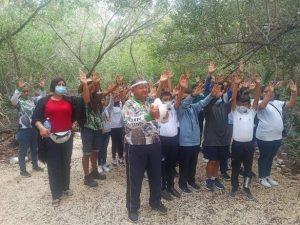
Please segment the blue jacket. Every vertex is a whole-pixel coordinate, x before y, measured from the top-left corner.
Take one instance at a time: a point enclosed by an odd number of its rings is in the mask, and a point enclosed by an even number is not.
[[[210,94],[205,99],[201,100],[196,103],[192,103],[193,99],[194,98],[190,95],[183,99],[179,108],[177,112],[179,123],[180,130],[179,139],[179,145],[182,146],[195,146],[200,145],[200,130],[199,126],[198,117],[199,112],[203,110],[204,107],[208,105],[213,98]]]

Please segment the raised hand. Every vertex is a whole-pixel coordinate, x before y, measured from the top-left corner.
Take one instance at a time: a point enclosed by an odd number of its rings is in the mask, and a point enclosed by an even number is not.
[[[169,74],[165,71],[163,71],[160,77],[160,78],[159,82],[163,83],[167,82],[169,78]]]
[[[116,84],[119,86],[123,85],[123,76],[121,75],[117,75],[116,78]]]
[[[238,69],[240,73],[243,73],[244,71],[244,62],[242,59],[239,64],[239,68]]]
[[[82,84],[87,84],[88,81],[85,73],[80,69],[79,70],[79,79]]]
[[[258,74],[254,74],[254,76],[253,80],[254,80],[256,84],[261,84],[261,76]]]
[[[208,74],[210,75],[214,73],[216,69],[215,64],[212,60],[210,63],[209,61],[208,70]]]
[[[45,86],[45,80],[42,78],[40,79],[38,84],[40,88],[44,88]]]
[[[18,87],[22,89],[22,88],[26,86],[27,84],[24,79],[25,78],[20,78],[18,81]]]
[[[243,78],[244,77],[240,74],[238,74],[233,77],[233,82],[236,84],[240,84],[242,82]]]
[[[291,92],[292,93],[296,93],[297,91],[297,87],[296,82],[295,82],[292,80],[290,80],[289,85]]]
[[[195,96],[197,96],[201,94],[204,90],[203,84],[201,83],[199,83],[193,90],[193,91],[192,95]]]
[[[212,97],[217,98],[221,97],[223,94],[223,92],[218,84],[214,84],[210,94]]]
[[[185,88],[185,89],[188,88],[188,83],[189,79],[187,74],[183,74],[180,76],[179,83],[180,87]]]

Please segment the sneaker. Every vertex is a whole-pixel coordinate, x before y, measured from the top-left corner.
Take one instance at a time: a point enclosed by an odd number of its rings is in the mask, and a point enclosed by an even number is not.
[[[174,196],[178,198],[182,197],[181,196],[181,194],[173,187],[167,190],[167,191]]]
[[[179,187],[180,190],[182,195],[188,195],[192,194],[192,191],[187,187]]]
[[[210,179],[206,179],[205,184],[205,188],[210,191],[213,192],[214,190],[214,181]]]
[[[116,159],[113,159],[112,161],[112,165],[115,166],[117,166],[118,162]]]
[[[101,173],[99,174],[103,173],[103,168],[100,164],[98,167],[98,173]]]
[[[25,170],[26,171],[21,171],[20,174],[22,176],[28,178],[26,177],[31,177],[31,174],[29,173]]]
[[[109,172],[110,170],[109,166],[105,164],[102,166],[103,171],[105,172]],[[99,170],[98,169],[98,171],[99,171]]]
[[[94,179],[101,180],[105,180],[106,179],[106,175],[104,173],[100,173],[97,171],[92,171],[90,174],[91,178]]]
[[[229,194],[230,197],[234,198],[236,196],[238,189],[236,188],[232,188],[232,189]]]
[[[249,188],[243,188],[243,191],[247,200],[252,200],[250,201],[254,200],[254,198]]]
[[[38,166],[33,167],[33,170],[39,172],[43,172],[44,170],[44,169]]]
[[[225,187],[220,181],[217,177],[214,181],[214,185],[217,189],[224,190],[225,188]]]
[[[200,190],[200,186],[198,185],[194,182],[195,183],[188,183],[190,189],[196,192],[199,192]]]
[[[92,179],[91,175],[90,174],[86,176],[85,175],[84,181],[84,185],[86,185],[90,187],[97,187],[98,185],[98,183]]]
[[[273,179],[269,176],[267,177],[266,178],[267,182],[271,185],[273,186],[277,186],[280,184],[278,182]]]
[[[169,201],[173,200],[173,198],[169,192],[166,191],[168,190],[162,190],[161,193],[161,197],[166,200]]]
[[[272,187],[270,183],[268,182],[266,178],[260,178],[260,184],[264,186],[264,187],[268,187],[268,188]]]
[[[151,207],[152,209],[157,211],[161,214],[163,215],[167,214],[168,209],[161,203],[159,205],[154,207],[152,205]]]
[[[67,197],[72,196],[73,196],[73,191],[69,189],[64,191],[63,190],[63,195],[65,196],[69,196]]]
[[[61,200],[59,197],[58,199],[54,199],[52,202],[52,206],[54,207],[58,207],[60,204]]]
[[[119,159],[118,162],[120,165],[124,165],[125,164],[123,159]]]
[[[223,173],[221,174],[222,178],[226,181],[230,181],[231,179],[231,178],[227,173],[226,171],[225,173]]]
[[[139,218],[138,213],[137,211],[128,211],[128,219],[133,222],[137,222]]]

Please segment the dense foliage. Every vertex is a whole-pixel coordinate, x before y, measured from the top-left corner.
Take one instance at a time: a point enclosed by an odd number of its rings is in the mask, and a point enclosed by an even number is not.
[[[136,76],[144,76],[151,80],[156,81],[161,70],[168,68],[174,72],[175,78],[182,72],[188,72],[192,74],[192,80],[205,75],[208,61],[213,60],[218,64],[218,73],[228,74],[234,71],[239,60],[243,59],[246,63],[246,70],[248,74],[257,71],[263,75],[265,83],[269,80],[292,79],[299,80],[300,68],[300,4],[299,0],[164,0],[43,0],[19,1],[1,0],[0,9],[0,106],[0,125],[1,129],[14,126],[10,112],[8,97],[12,94],[18,78],[22,77],[26,78],[33,88],[40,77],[44,77],[47,81],[56,76],[64,76],[71,88],[76,89],[78,82],[77,76],[79,67],[83,67],[86,72],[91,72],[94,68],[101,73],[104,84],[113,78],[116,73],[122,73],[127,81]],[[295,144],[290,144],[291,148],[298,148],[300,142],[297,138],[300,131],[299,118],[296,113],[299,109],[299,103],[294,112],[289,113],[292,123],[291,135]],[[288,93],[283,90],[282,98],[288,98]]]

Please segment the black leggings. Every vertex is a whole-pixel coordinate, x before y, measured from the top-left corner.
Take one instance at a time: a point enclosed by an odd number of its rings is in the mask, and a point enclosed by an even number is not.
[[[115,159],[116,159],[116,154],[118,151],[118,155],[119,159],[122,158],[123,158],[123,128],[111,128],[111,132],[112,148],[112,158]]]

